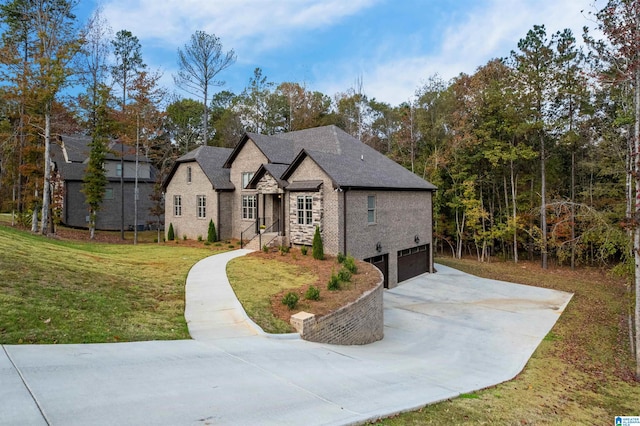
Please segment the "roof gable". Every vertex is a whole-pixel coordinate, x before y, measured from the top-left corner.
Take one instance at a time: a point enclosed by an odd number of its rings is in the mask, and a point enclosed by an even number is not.
[[[271,164],[267,163],[260,166],[247,186],[248,189],[255,189],[257,186],[259,181],[267,174],[273,177],[277,182],[279,187],[283,188],[287,186],[287,182],[281,179],[282,174],[288,169],[288,165],[284,164]]]
[[[293,145],[291,141],[287,140],[280,135],[274,136],[264,135],[246,132],[236,145],[227,159],[224,165],[225,168],[230,168],[233,162],[249,140],[251,140],[267,159],[269,163],[280,164],[289,164],[293,159],[295,155]]]
[[[229,170],[222,167],[232,151],[230,148],[226,148],[205,146],[200,146],[181,157],[177,159],[169,174],[163,184],[163,188],[166,188],[180,165],[185,163],[196,162],[204,172],[214,189],[219,190],[234,190],[235,186],[230,181]]]

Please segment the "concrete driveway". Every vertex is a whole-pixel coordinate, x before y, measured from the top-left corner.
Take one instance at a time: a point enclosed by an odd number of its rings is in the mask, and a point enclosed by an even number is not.
[[[103,425],[274,424],[352,424],[412,409],[509,380],[519,373],[568,303],[572,295],[561,292],[477,278],[443,266],[437,266],[438,273],[421,275],[385,293],[385,339],[366,346],[336,346],[311,343],[294,337],[272,338],[253,327],[229,291],[223,267],[229,259],[245,252],[236,252],[206,259],[193,267],[188,279],[186,316],[193,337],[200,340],[104,344],[3,346],[0,355],[0,425]]]

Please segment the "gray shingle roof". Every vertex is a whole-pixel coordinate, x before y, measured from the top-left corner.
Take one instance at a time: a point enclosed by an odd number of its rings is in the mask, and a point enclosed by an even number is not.
[[[302,180],[300,181],[294,181],[290,183],[287,187],[287,191],[318,191],[320,187],[324,182],[321,180]]]
[[[78,163],[82,163],[89,157],[90,151],[89,145],[92,140],[90,136],[77,134],[75,135],[61,135],[59,138],[59,143],[65,155],[62,161]],[[110,141],[107,147],[107,151],[105,159],[110,160],[120,160],[121,152],[125,152],[124,161],[135,162],[136,158],[135,153],[135,147],[124,144],[118,141]],[[138,162],[151,162],[145,155],[139,155]],[[56,161],[59,161],[56,157]]]
[[[295,147],[302,149],[287,171],[282,175],[282,179],[287,179],[300,162],[307,156],[317,163],[333,181],[337,187],[371,188],[390,189],[434,190],[436,187],[375,150],[335,126],[327,126],[295,132],[284,135],[293,138]]]
[[[258,147],[269,160],[270,163],[283,164],[290,164],[295,157],[296,151],[291,141],[281,137],[285,134],[280,134],[276,136],[269,136],[252,133],[247,133],[247,135]]]
[[[80,163],[67,163],[63,161],[61,162],[56,162],[56,166],[58,169],[63,180],[68,181],[82,181],[84,177],[85,173],[86,164]]]
[[[335,126],[331,125],[270,136],[247,132],[224,163],[224,167],[230,167],[237,154],[250,138],[267,158],[269,164],[264,166],[273,176],[284,168],[274,169],[274,165],[290,165],[277,178],[286,181],[302,160],[308,157],[318,164],[333,181],[335,187],[391,189],[404,190],[436,190],[435,186],[406,169],[372,148]]]
[[[177,159],[170,173],[165,181],[165,186],[170,181],[178,166],[182,163],[197,162],[204,172],[211,183],[214,189],[221,190],[234,190],[235,186],[230,181],[230,170],[223,168],[226,160],[231,154],[233,150],[229,148],[214,147],[206,146],[201,146]]]
[[[90,150],[89,145],[92,139],[88,136],[82,135],[62,135],[60,139],[66,153],[66,158],[71,162],[82,163],[89,155]]]

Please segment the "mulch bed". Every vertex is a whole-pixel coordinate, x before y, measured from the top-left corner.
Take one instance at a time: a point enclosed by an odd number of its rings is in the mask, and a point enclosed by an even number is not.
[[[349,283],[341,283],[341,289],[336,291],[328,291],[327,286],[332,274],[337,274],[342,267],[334,256],[325,256],[325,260],[317,260],[313,258],[310,252],[305,256],[297,248],[292,248],[289,253],[282,254],[276,249],[272,249],[267,252],[259,251],[251,253],[248,256],[282,262],[299,267],[317,276],[316,282],[310,283],[297,289],[287,290],[273,296],[271,302],[273,314],[284,321],[289,322],[291,315],[301,311],[312,313],[319,317],[332,312],[356,300],[364,293],[374,288],[380,281],[380,273],[375,267],[368,263],[356,259],[357,273],[353,275]],[[282,297],[291,290],[299,296],[298,306],[292,311],[282,303]],[[311,284],[320,290],[320,297],[319,301],[306,300],[304,295]]]

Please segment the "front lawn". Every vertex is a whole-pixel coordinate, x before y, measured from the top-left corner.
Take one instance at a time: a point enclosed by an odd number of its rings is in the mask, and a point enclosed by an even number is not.
[[[184,317],[184,291],[186,275],[191,267],[199,260],[227,247],[226,246],[188,247],[183,243],[125,245],[63,241],[37,235],[0,225],[0,344],[84,343],[173,339],[188,339],[189,335]]]

